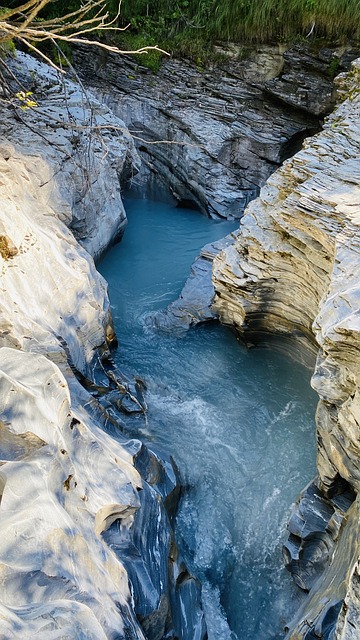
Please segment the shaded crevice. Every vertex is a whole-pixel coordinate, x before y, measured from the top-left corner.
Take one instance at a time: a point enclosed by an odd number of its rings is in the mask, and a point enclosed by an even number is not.
[[[284,143],[280,146],[280,165],[286,160],[294,156],[297,152],[301,150],[303,144],[305,139],[313,136],[318,133],[321,129],[321,122],[318,127],[313,127],[300,131],[296,133]]]

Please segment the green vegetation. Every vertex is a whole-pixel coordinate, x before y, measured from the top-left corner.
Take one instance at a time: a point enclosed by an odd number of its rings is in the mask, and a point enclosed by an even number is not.
[[[147,46],[158,46],[173,54],[190,58],[201,68],[210,60],[214,60],[213,45],[218,42],[231,41],[246,46],[252,43],[288,42],[307,37],[307,41],[318,39],[339,43],[344,41],[360,39],[360,0],[122,0],[120,17],[118,13],[118,0],[30,0],[24,4],[19,0],[0,0],[0,27],[2,11],[6,21],[11,16],[14,26],[26,16],[26,21],[31,14],[31,30],[21,34],[28,43],[38,43],[44,40],[33,27],[50,29],[55,36],[61,63],[61,47],[66,58],[70,56],[68,48],[69,40],[84,35],[89,39],[96,39],[124,50],[132,50]],[[158,51],[150,51],[139,59],[155,72],[160,66],[162,54]],[[130,24],[125,31],[114,33],[107,25],[123,28]],[[8,42],[15,33],[10,28],[5,38]],[[336,71],[334,62],[328,73],[333,76]],[[0,45],[5,43],[0,28]],[[16,14],[15,7],[22,9],[22,13]]]
[[[127,44],[131,44],[133,38],[141,37],[144,42],[156,43],[170,52],[191,57],[195,60],[199,57],[205,61],[213,44],[219,41],[230,41],[243,44],[288,41],[308,36],[339,42],[351,39],[356,41],[360,36],[360,0],[173,0],[122,0],[122,16],[123,26],[128,21],[131,25],[125,37]]]
[[[108,35],[119,31],[120,13],[120,0],[114,5],[115,0],[71,0],[67,3],[62,0],[12,0],[7,2],[3,2],[0,8],[0,51],[5,54],[5,48],[14,41],[17,46],[20,44],[41,57],[61,72],[63,63],[67,60],[69,47],[74,44],[95,45],[105,50],[123,54],[114,40],[108,43]],[[56,52],[56,56],[48,54],[44,48],[44,42],[46,47],[49,43],[52,48],[51,53]],[[146,45],[142,49],[147,51],[156,48]],[[5,66],[7,65],[0,56],[0,62]]]
[[[333,78],[338,74],[339,70],[340,63],[340,59],[338,56],[334,56],[330,63],[329,62],[328,72],[331,78]]]
[[[152,34],[144,34],[140,32],[132,32],[128,31],[123,32],[121,36],[116,38],[119,45],[122,49],[131,51],[140,49],[148,45],[153,46],[157,44],[156,37]],[[163,54],[159,51],[155,50],[151,50],[140,56],[136,56],[137,61],[142,65],[147,67],[155,73],[160,69]]]

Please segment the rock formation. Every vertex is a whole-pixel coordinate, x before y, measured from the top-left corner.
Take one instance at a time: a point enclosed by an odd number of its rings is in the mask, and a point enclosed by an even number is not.
[[[97,100],[69,81],[61,82],[53,71],[20,55],[11,65],[27,88],[34,84],[37,109],[2,109],[0,152],[0,347],[1,519],[0,570],[2,581],[0,634],[5,640],[31,634],[47,640],[60,637],[162,640],[163,636],[203,640],[206,634],[196,581],[190,577],[174,545],[166,511],[176,500],[176,469],[138,441],[125,439],[115,408],[136,401],[141,411],[141,390],[129,381],[122,381],[111,364],[109,346],[115,341],[105,284],[87,251],[96,257],[122,232],[125,223],[118,180],[128,181],[138,169],[138,158],[124,124]],[[215,313],[253,344],[263,332],[296,338],[299,355],[307,344],[319,354],[312,382],[320,397],[317,419],[319,477],[316,486],[306,492],[292,521],[288,560],[310,595],[296,618],[289,626],[288,639],[323,637],[351,640],[359,636],[359,406],[358,307],[359,156],[360,64],[356,63],[348,76],[339,80],[343,102],[325,122],[324,129],[267,181],[258,199],[249,205],[236,239],[217,257],[212,247],[200,259],[214,261]],[[325,76],[334,53],[323,51],[316,66],[311,56],[306,63],[313,73],[300,76],[296,54],[229,63],[233,72],[218,72],[217,83],[192,66],[170,98],[171,104],[163,104],[166,88],[184,72],[179,62],[168,62],[155,85],[130,62],[120,84],[119,66],[112,61],[106,72],[119,87],[108,99],[147,140],[158,142],[177,120],[175,146],[140,143],[149,158],[147,165],[168,182],[177,199],[191,201],[209,215],[241,215],[244,206],[284,158],[289,157],[332,105],[332,81]],[[201,307],[186,317],[176,306],[171,310],[181,325],[209,316]],[[308,507],[319,497],[323,500],[315,536]],[[141,88],[147,99],[126,95],[126,85]],[[325,562],[313,544],[316,536],[326,548]],[[159,110],[155,132],[143,123]],[[84,386],[104,395],[101,405]],[[298,105],[302,102],[289,118],[284,105]],[[209,281],[204,288],[204,302],[212,292]],[[209,263],[198,263],[199,270],[209,274]],[[106,92],[104,81],[98,80],[98,95]],[[96,63],[99,76],[104,75],[100,58]],[[311,546],[305,546],[311,528]],[[206,122],[204,112],[214,115]]]
[[[52,206],[61,220],[72,229],[77,238],[95,259],[116,239],[121,237],[126,223],[126,217],[120,194],[121,189],[138,170],[140,163],[133,141],[123,121],[112,114],[110,110],[98,101],[79,84],[63,77],[50,67],[36,61],[18,51],[16,58],[8,62],[11,70],[22,84],[33,91],[32,97],[38,102],[37,107],[29,110],[20,99],[12,100],[13,109],[2,109],[1,135],[5,139],[10,140],[33,161],[32,174],[37,173],[37,160],[39,156],[39,196],[49,184],[53,186],[51,197]],[[12,87],[14,92],[18,91],[19,85],[13,82]],[[46,174],[44,160],[48,168]]]
[[[57,638],[158,640],[179,635],[187,640],[206,636],[197,583],[188,573],[174,545],[167,511],[176,501],[177,474],[170,460],[162,460],[138,441],[126,439],[113,405],[111,414],[85,389],[92,388],[120,398],[133,397],[134,386],[121,380],[110,359],[109,346],[115,342],[106,285],[87,250],[97,257],[123,228],[125,220],[120,194],[119,177],[136,171],[138,162],[132,141],[122,122],[72,82],[60,82],[54,71],[20,54],[10,65],[19,74],[26,89],[35,85],[36,109],[3,108],[0,129],[0,460],[0,573],[2,581],[0,635],[4,640],[29,637],[50,640]],[[69,227],[75,231],[83,246],[78,243]]]
[[[185,61],[175,60],[166,61],[156,76],[141,66],[141,56],[137,61],[99,54],[90,58],[83,48],[74,53],[78,71],[100,99],[123,119],[135,137],[142,160],[142,170],[133,182],[133,189],[159,195],[161,189],[186,205],[194,206],[212,217],[241,217],[247,203],[256,196],[270,174],[286,159],[300,149],[303,139],[318,130],[323,116],[332,110],[334,103],[333,76],[334,63],[341,72],[356,55],[349,47],[315,50],[304,46],[291,48],[266,46],[251,50],[219,48],[220,62],[213,68],[203,69]]]
[[[226,247],[230,246],[236,240],[232,233],[220,240],[206,245],[202,248],[199,255],[191,266],[191,272],[178,298],[167,306],[164,310],[160,310],[148,316],[147,320],[149,324],[163,331],[180,334],[186,332],[191,326],[211,320],[218,320],[218,316],[212,304],[214,296],[214,287],[212,281],[212,268],[214,258]]]
[[[222,322],[233,326],[253,344],[264,331],[284,336],[291,335],[302,345],[309,341],[318,354],[312,382],[320,397],[317,413],[318,469],[318,487],[329,499],[350,487],[358,494],[360,486],[359,463],[359,387],[360,383],[359,334],[359,276],[360,178],[358,161],[360,148],[359,116],[360,112],[360,63],[356,60],[349,74],[338,76],[338,88],[341,104],[326,120],[323,131],[305,143],[304,148],[270,177],[257,199],[248,206],[235,243],[214,259],[213,279],[215,288],[215,308]],[[358,578],[359,554],[359,500],[358,496],[348,511],[336,536],[337,545],[330,555],[331,562],[325,572],[310,590],[309,597],[298,617],[290,626],[289,640],[318,637],[357,638],[360,632]]]

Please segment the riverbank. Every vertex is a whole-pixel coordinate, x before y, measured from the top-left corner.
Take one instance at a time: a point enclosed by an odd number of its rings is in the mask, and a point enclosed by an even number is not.
[[[128,439],[122,432],[122,421],[104,409],[97,399],[108,394],[114,401],[132,403],[138,390],[134,381],[124,379],[111,362],[110,350],[116,343],[106,285],[88,250],[97,258],[122,231],[126,220],[120,194],[120,180],[126,180],[128,170],[137,171],[137,154],[124,124],[77,86],[58,77],[53,70],[21,54],[13,63],[23,82],[37,83],[37,107],[32,111],[5,107],[1,121],[0,168],[1,181],[0,234],[1,330],[0,335],[1,425],[1,508],[0,572],[2,580],[0,636],[5,639],[35,636],[49,640],[58,636],[76,638],[110,638],[155,639],[171,632],[192,640],[194,634],[203,639],[205,630],[196,581],[192,579],[174,545],[165,502],[170,510],[175,508],[177,491],[176,471],[168,459],[161,460],[136,440]],[[116,552],[103,537],[116,519],[127,542]],[[124,562],[135,555],[139,580],[130,585]],[[134,598],[141,603],[141,624],[135,612]],[[184,615],[173,616],[171,612],[180,610]],[[177,578],[181,574],[181,590],[177,586]]]

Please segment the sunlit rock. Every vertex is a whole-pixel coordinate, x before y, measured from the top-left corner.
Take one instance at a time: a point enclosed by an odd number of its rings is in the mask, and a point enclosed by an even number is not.
[[[37,106],[26,109],[20,100],[12,100],[16,111],[3,108],[1,117],[0,138],[10,140],[15,148],[14,153],[27,155],[32,179],[36,184],[38,197],[44,201],[48,197],[59,218],[69,226],[85,248],[96,258],[117,238],[121,237],[126,224],[126,216],[121,198],[121,184],[126,184],[139,168],[139,160],[131,137],[124,123],[79,84],[68,79],[70,72],[65,77],[50,67],[18,51],[14,60],[9,61],[10,68],[26,89],[30,89]],[[13,83],[13,92],[18,92],[18,84]]]
[[[1,204],[0,211],[0,223],[8,239],[16,249],[16,255],[0,255],[0,285],[2,292],[0,307],[0,345],[41,352],[56,362],[66,364],[68,356],[73,365],[85,375],[89,375],[95,349],[105,343],[105,329],[109,320],[109,303],[106,291],[106,283],[96,270],[93,262],[88,253],[82,249],[64,223],[57,218],[55,208],[60,196],[57,184],[51,180],[41,187],[44,177],[50,177],[51,167],[39,156],[23,155],[8,143],[0,145]]]
[[[0,633],[3,638],[20,637],[19,632],[38,634],[49,639],[57,637],[60,629],[62,634],[70,633],[73,638],[83,637],[81,629],[87,629],[87,637],[113,637],[114,633],[126,634],[121,608],[125,609],[133,627],[133,638],[142,637],[131,610],[127,573],[118,559],[101,538],[101,533],[109,527],[113,519],[119,518],[124,527],[131,527],[135,512],[140,506],[138,490],[142,487],[141,478],[133,467],[131,454],[102,431],[85,409],[77,405],[77,400],[57,366],[41,355],[2,347],[0,351],[0,381],[1,389],[0,412],[8,439],[16,439],[32,444],[20,456],[5,452],[0,472],[2,488],[0,514],[1,525],[0,566],[2,584],[1,603],[4,608],[0,623]]]
[[[140,173],[131,181],[134,193],[148,193],[152,198],[167,197],[185,206],[189,205],[212,217],[240,218],[248,202],[255,197],[273,171],[300,149],[304,138],[319,130],[320,119],[334,107],[334,91],[331,65],[336,61],[340,70],[348,68],[349,61],[357,55],[350,47],[336,47],[317,50],[303,44],[290,48],[282,45],[251,47],[237,51],[225,44],[217,50],[221,59],[218,64],[202,66],[175,59],[165,60],[156,76],[142,66],[142,56],[136,59],[122,58],[100,52],[90,57],[85,48],[77,48],[74,54],[75,65],[87,85],[124,120],[134,136],[142,161]]]
[[[141,442],[123,437],[121,419],[107,411],[87,390],[106,395],[120,389],[124,398],[137,400],[132,382],[120,375],[112,364],[108,348],[116,343],[105,280],[100,276],[87,249],[97,257],[123,228],[124,220],[119,181],[125,170],[136,169],[137,157],[130,138],[122,123],[72,83],[62,84],[53,71],[22,56],[11,63],[26,83],[31,70],[39,92],[35,111],[2,109],[0,127],[0,510],[1,533],[0,548],[0,637],[9,640],[36,637],[40,640],[60,638],[103,640],[146,640],[157,640],[164,635],[176,635],[191,640],[196,632],[201,640],[206,633],[198,592],[185,598],[176,585],[176,570],[182,563],[171,556],[172,536],[165,504],[176,502],[177,477],[171,462],[144,451]],[[184,631],[171,609],[193,607],[193,625]],[[129,544],[107,544],[107,536],[117,530],[116,543],[126,540]],[[91,185],[86,182],[88,160],[94,180]],[[130,582],[134,557],[138,579]],[[148,591],[151,597],[141,602],[142,594]],[[82,247],[67,226],[76,232]],[[95,123],[102,128],[94,131],[90,126]],[[169,579],[170,563],[174,580]]]
[[[242,221],[236,243],[214,259],[215,308],[223,322],[233,326],[250,342],[255,342],[262,333],[269,331],[280,335],[292,335],[299,343],[298,353],[307,343],[319,352],[312,383],[320,398],[317,414],[318,466],[320,489],[330,497],[342,490],[345,481],[358,493],[360,486],[359,457],[359,431],[360,411],[359,392],[360,376],[359,337],[360,333],[359,308],[360,293],[359,282],[360,178],[359,170],[360,128],[359,62],[355,61],[349,75],[338,78],[339,94],[343,102],[325,122],[324,130],[306,143],[304,148],[268,179],[258,199],[250,204]],[[358,560],[358,520],[356,503],[349,517],[344,520],[330,573],[335,562],[339,576],[344,576],[340,587],[328,585],[328,604],[321,614],[321,587],[317,583],[318,601],[309,625],[298,625],[291,638],[307,638],[330,625],[341,638],[353,638],[350,618],[346,613],[349,601],[356,607],[350,598],[359,598],[353,584]]]

